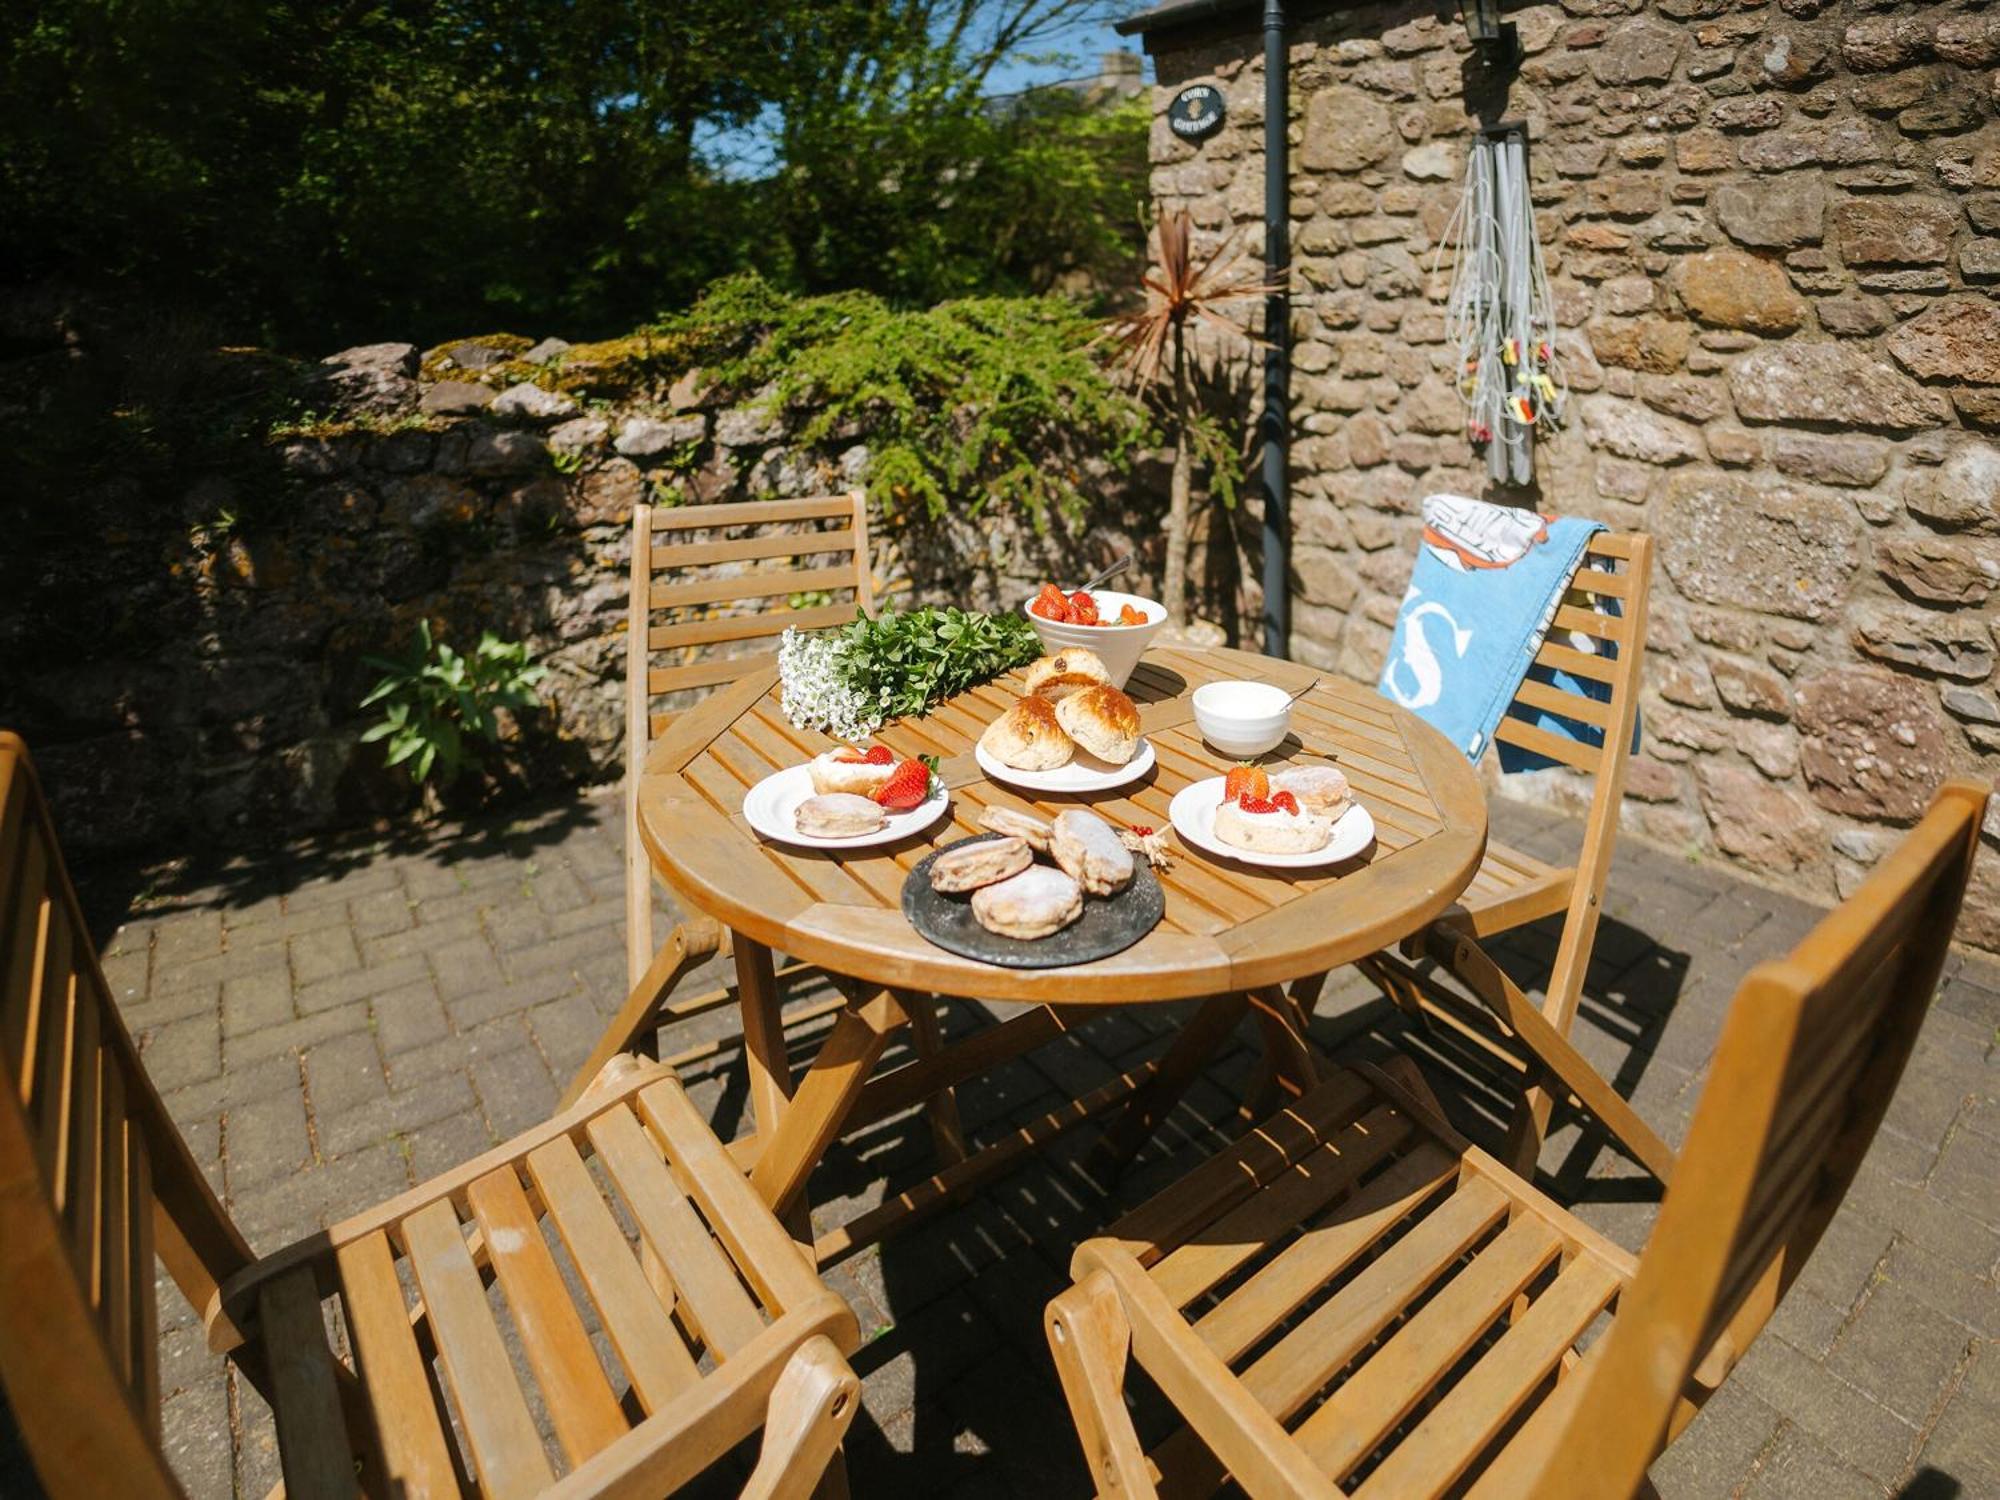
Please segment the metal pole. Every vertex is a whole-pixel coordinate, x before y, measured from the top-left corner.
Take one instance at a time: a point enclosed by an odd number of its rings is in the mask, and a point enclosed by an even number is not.
[[[1261,422],[1263,445],[1263,617],[1265,654],[1280,658],[1289,657],[1289,562],[1290,540],[1288,475],[1289,419],[1289,297],[1283,289],[1268,296],[1265,319],[1264,400]],[[1282,282],[1289,264],[1288,56],[1282,0],[1265,0],[1265,264],[1268,281]]]

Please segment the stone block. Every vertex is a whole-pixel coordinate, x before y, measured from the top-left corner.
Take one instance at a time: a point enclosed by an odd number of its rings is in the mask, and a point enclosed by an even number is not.
[[[1818,433],[1783,430],[1772,433],[1770,448],[1773,464],[1784,473],[1828,484],[1855,487],[1874,485],[1888,470],[1891,453],[1889,446],[1879,439],[1864,437],[1842,437]]]
[[[1802,325],[1806,311],[1805,301],[1793,290],[1781,266],[1729,247],[1698,254],[1682,262],[1678,271],[1680,294],[1690,313],[1702,323],[1776,336],[1791,332]]]
[[[1771,782],[1756,773],[1726,763],[1704,762],[1696,766],[1696,778],[1703,809],[1708,818],[1718,849],[1768,872],[1791,873],[1827,858],[1822,822],[1810,801],[1791,789]]]
[[[1914,535],[1886,539],[1875,548],[1877,570],[1901,593],[1920,602],[1950,607],[1981,604],[2000,584],[2000,547],[1930,535]]]
[[[1821,242],[1825,212],[1825,190],[1819,174],[1803,174],[1796,178],[1784,178],[1768,183],[1726,183],[1716,188],[1711,201],[1717,224],[1740,244],[1760,248],[1780,248]]]
[[[1907,509],[1924,522],[1939,529],[1987,534],[2000,532],[2000,447],[1974,439],[1955,446],[1934,474],[1915,474],[1904,488],[1903,499]]]
[[[1907,432],[1935,426],[1945,419],[1947,409],[1941,395],[1923,388],[1867,353],[1843,344],[1794,342],[1751,352],[1735,364],[1728,379],[1738,414],[1752,421],[1829,423],[1849,427]],[[2000,348],[1991,357],[2000,361]]]
[[[1955,207],[1949,199],[1907,195],[1851,198],[1834,205],[1833,214],[1835,239],[1848,265],[1936,265],[1948,260],[1960,220]]]
[[[428,386],[420,399],[419,409],[426,414],[440,416],[465,416],[479,414],[496,399],[496,393],[490,386],[477,382],[445,380]]]
[[[1798,691],[1794,718],[1804,737],[1800,757],[1808,786],[1818,804],[1835,812],[1868,819],[1912,820],[1922,813],[1934,788],[1949,774],[1951,762],[1941,720],[1923,683],[1867,667],[1837,667],[1804,681]]]
[[[1900,667],[1967,682],[1982,682],[1992,674],[1995,659],[1993,637],[1984,622],[1964,615],[1901,607],[1872,606],[1853,617],[1853,642],[1864,654]]]
[[[1899,327],[1888,339],[1888,349],[1900,365],[1922,378],[1988,385],[2000,384],[2000,308],[1983,298],[1957,297],[1938,303]]]
[[[1703,456],[1700,434],[1694,427],[1651,411],[1634,402],[1607,395],[1589,396],[1579,403],[1584,430],[1591,445],[1630,460],[1657,465],[1673,465]]]
[[[1819,492],[1785,485],[1757,485],[1741,477],[1699,469],[1670,477],[1655,525],[1663,566],[1683,595],[1698,602],[1747,608],[1802,619],[1819,620],[1844,603],[1850,578],[1859,565],[1858,524],[1850,505]]]

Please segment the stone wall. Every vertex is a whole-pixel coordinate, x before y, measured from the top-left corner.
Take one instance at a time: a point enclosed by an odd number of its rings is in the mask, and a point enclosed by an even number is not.
[[[789,440],[811,413],[771,413],[754,396],[731,406],[704,392],[699,373],[653,371],[632,339],[582,347],[494,335],[421,352],[405,343],[346,350],[303,376],[309,419],[278,428],[267,444],[228,443],[228,468],[142,484],[125,475],[68,496],[69,512],[29,516],[28,538],[0,571],[0,723],[29,738],[72,847],[217,853],[318,831],[408,822],[419,794],[360,734],[379,713],[358,706],[381,672],[364,657],[405,654],[422,617],[463,650],[486,629],[525,642],[548,668],[543,709],[522,716],[505,749],[446,799],[449,808],[622,774],[626,594],[632,506],[641,501],[690,505],[851,489],[867,469],[866,435],[852,433],[832,451],[806,451]],[[1096,475],[1097,508],[1079,523],[1038,534],[1017,516],[874,517],[875,571],[886,601],[1012,608],[1041,582],[1138,544],[1149,563],[1158,546],[1133,480]],[[25,410],[49,383],[41,366],[0,385]],[[301,373],[271,363],[268,378],[292,386]]]
[[[1483,495],[1651,532],[1660,542],[1644,693],[1645,745],[1631,772],[1625,822],[1633,833],[1825,899],[1850,889],[1947,775],[2000,771],[1993,600],[2000,576],[2000,225],[2000,7],[1883,5],[1879,0],[1572,0],[1508,10],[1525,53],[1510,76],[1481,66],[1460,26],[1423,3],[1308,8],[1293,28],[1295,655],[1372,682],[1412,563],[1420,498],[1438,489]],[[1469,133],[1504,118],[1528,123],[1535,218],[1550,271],[1572,397],[1563,431],[1538,444],[1534,489],[1496,490],[1466,439],[1440,312],[1450,271],[1433,269],[1436,243],[1459,193]],[[1263,74],[1254,7],[1200,29],[1157,32],[1153,185],[1163,204],[1185,203],[1210,241],[1233,229],[1261,249]],[[1166,101],[1194,80],[1226,90],[1227,124],[1195,146],[1165,128]],[[2000,854],[1986,852],[1961,937],[2000,949]],[[1506,794],[1575,800],[1570,776],[1507,777]],[[1254,611],[1254,565],[1234,608]]]

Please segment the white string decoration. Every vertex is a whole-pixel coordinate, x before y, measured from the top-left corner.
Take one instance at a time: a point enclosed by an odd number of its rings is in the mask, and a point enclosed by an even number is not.
[[[1499,483],[1526,484],[1532,479],[1532,435],[1535,428],[1559,426],[1568,391],[1557,352],[1553,302],[1539,239],[1535,233],[1525,171],[1525,134],[1507,131],[1475,136],[1468,159],[1464,191],[1443,232],[1431,272],[1435,278],[1448,254],[1454,261],[1453,280],[1445,311],[1446,340],[1455,360],[1457,390],[1467,412],[1467,437],[1486,451],[1489,473]]]

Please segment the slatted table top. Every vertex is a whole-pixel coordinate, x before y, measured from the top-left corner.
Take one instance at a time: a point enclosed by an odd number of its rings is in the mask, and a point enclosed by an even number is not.
[[[901,754],[937,754],[952,800],[951,813],[923,834],[873,849],[819,852],[766,843],[750,830],[740,811],[745,791],[769,773],[810,760],[834,741],[790,725],[779,708],[775,667],[728,686],[674,722],[652,748],[639,793],[640,834],[659,873],[684,900],[747,937],[835,972],[881,984],[977,998],[1082,1004],[1180,999],[1255,988],[1334,968],[1394,943],[1443,911],[1472,880],[1487,841],[1485,801],[1472,767],[1435,731],[1369,689],[1327,676],[1294,706],[1292,735],[1265,764],[1334,758],[1377,825],[1376,845],[1350,861],[1313,871],[1275,871],[1205,855],[1170,834],[1173,865],[1161,874],[1167,906],[1163,922],[1134,948],[1087,964],[1041,970],[1006,969],[946,953],[917,934],[900,911],[901,887],[908,871],[932,849],[977,831],[982,808],[997,804],[1051,816],[1066,806],[1087,805],[1115,824],[1169,828],[1168,803],[1184,785],[1226,771],[1229,761],[1204,744],[1192,720],[1192,692],[1206,681],[1254,677],[1296,690],[1314,675],[1305,667],[1234,650],[1179,648],[1150,650],[1128,685],[1157,756],[1157,766],[1137,783],[1089,797],[1037,797],[988,780],[971,755],[978,736],[1018,695],[1018,672],[939,704],[924,716],[895,722],[871,737]]]

